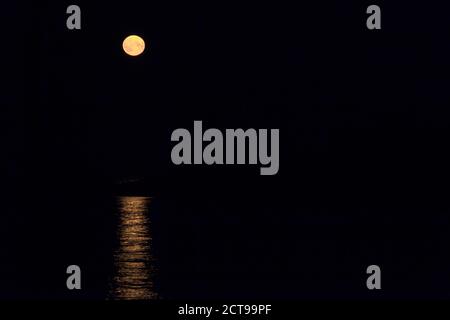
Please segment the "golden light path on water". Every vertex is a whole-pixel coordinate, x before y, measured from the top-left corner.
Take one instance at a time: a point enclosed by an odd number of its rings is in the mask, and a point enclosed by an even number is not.
[[[119,214],[120,212],[118,231],[118,236],[119,244],[114,255],[114,275],[112,281],[111,298],[115,300],[142,300],[157,299],[157,294],[154,289],[152,278],[154,271],[152,263],[151,247],[152,239],[150,231],[150,221],[148,215],[148,208],[151,198],[145,197],[119,197]]]

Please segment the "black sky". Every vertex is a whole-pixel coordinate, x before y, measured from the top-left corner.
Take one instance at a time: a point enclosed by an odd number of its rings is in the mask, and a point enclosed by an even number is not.
[[[167,297],[367,298],[448,297],[450,261],[448,254],[448,186],[449,83],[450,29],[444,4],[402,3],[382,4],[383,30],[370,32],[365,26],[367,2],[316,1],[299,5],[190,3],[78,1],[82,11],[82,31],[67,31],[65,8],[72,3],[43,1],[23,8],[10,4],[10,38],[3,50],[7,84],[1,98],[5,141],[8,196],[3,247],[8,257],[1,267],[8,278],[0,297],[72,297],[58,284],[66,275],[57,271],[69,261],[79,259],[88,267],[92,285],[80,298],[101,297],[108,266],[111,227],[105,204],[117,193],[116,182],[133,177],[143,178],[145,190],[158,198],[155,236],[162,272],[160,283]],[[172,130],[181,127],[191,129],[194,120],[202,120],[207,128],[279,128],[281,140],[280,171],[276,177],[260,177],[258,167],[174,167],[170,160]],[[378,263],[386,273],[384,295],[368,293],[365,288],[365,267]],[[121,42],[129,33],[143,36],[149,48],[142,57],[131,59],[121,51]],[[37,261],[43,278],[23,274]],[[17,28],[12,21],[25,21]]]

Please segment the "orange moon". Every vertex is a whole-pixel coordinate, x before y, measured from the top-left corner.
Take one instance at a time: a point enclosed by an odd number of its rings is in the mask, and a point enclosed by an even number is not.
[[[142,54],[144,52],[145,48],[145,41],[140,37],[136,35],[129,35],[123,42],[123,49],[125,53],[131,56],[138,56]]]

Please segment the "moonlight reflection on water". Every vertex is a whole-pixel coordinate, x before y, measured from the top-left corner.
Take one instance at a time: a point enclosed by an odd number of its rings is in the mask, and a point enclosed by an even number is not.
[[[114,275],[112,281],[111,298],[115,300],[142,300],[157,299],[157,294],[154,289],[153,281],[152,277],[154,272],[153,262],[153,258],[151,254],[151,246],[152,240],[150,232],[150,223],[148,215],[148,208],[151,198],[145,197],[119,197],[119,209],[118,244],[114,256]]]

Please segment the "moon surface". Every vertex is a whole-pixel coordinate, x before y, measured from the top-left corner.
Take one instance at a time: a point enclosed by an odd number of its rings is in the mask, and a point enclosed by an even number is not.
[[[123,42],[123,49],[125,53],[131,56],[138,56],[144,52],[145,48],[145,41],[140,37],[136,35],[129,35]]]

